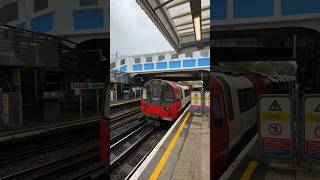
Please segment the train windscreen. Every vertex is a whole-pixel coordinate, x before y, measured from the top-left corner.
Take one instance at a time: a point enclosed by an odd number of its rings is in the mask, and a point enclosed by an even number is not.
[[[143,99],[152,104],[159,105],[161,106],[171,104],[175,102],[175,95],[173,89],[170,85],[166,83],[162,83],[157,81],[152,81],[152,82],[145,84],[143,91]]]
[[[161,101],[162,99],[162,104],[166,104],[170,103],[175,102],[175,97],[172,87],[167,84],[163,85],[162,86],[162,90],[161,88],[162,93],[160,94],[162,94]]]

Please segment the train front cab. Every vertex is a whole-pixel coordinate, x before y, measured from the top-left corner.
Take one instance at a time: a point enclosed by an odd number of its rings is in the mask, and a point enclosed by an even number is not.
[[[143,98],[141,101],[141,112],[148,117],[156,120],[160,120],[173,121],[178,118],[179,114],[182,104],[182,97],[181,90],[174,84],[170,82],[157,79],[148,81],[144,86],[143,91]]]

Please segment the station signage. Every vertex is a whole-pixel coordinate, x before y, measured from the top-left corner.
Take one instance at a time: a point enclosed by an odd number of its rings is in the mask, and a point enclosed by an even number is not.
[[[103,89],[104,87],[104,83],[71,83],[71,89],[73,90],[88,89]]]
[[[258,111],[259,127],[259,132],[261,143],[261,152],[264,157],[277,158],[290,158],[292,155],[292,108],[292,101],[290,97],[286,95],[264,95],[259,97]]]
[[[304,138],[304,156],[306,160],[315,160],[319,161],[320,159],[320,94],[316,95],[314,94],[312,95],[308,95],[304,97],[303,102],[303,106]]]

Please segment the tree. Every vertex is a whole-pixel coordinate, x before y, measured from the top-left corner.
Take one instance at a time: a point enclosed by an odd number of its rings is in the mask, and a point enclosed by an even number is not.
[[[271,75],[295,75],[296,68],[292,63],[283,61],[270,61],[272,62],[267,61],[263,62],[259,61],[251,62],[223,62],[223,65],[229,67],[237,69],[244,70],[259,72]]]

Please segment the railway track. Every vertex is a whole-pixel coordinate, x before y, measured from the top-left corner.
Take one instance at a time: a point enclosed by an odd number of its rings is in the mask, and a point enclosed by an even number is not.
[[[104,163],[100,161],[99,148],[99,118],[91,119],[86,122],[77,121],[65,123],[61,123],[59,127],[54,125],[44,126],[42,130],[40,127],[12,131],[8,132],[8,136],[0,137],[0,180],[5,179],[91,179],[100,178],[106,176],[106,168]],[[137,106],[138,102],[133,103],[118,105],[113,108],[118,107],[116,113],[113,114],[112,130],[117,133],[113,140],[118,140],[124,137],[128,132],[142,123],[142,116]],[[123,111],[119,112],[119,107]]]
[[[110,177],[115,180],[117,179],[121,180],[130,178],[130,177],[149,154],[156,145],[167,131],[167,128],[159,129],[154,127],[150,125],[145,124],[145,125],[130,134],[115,144],[111,146],[110,161],[111,159],[110,168],[111,168]]]
[[[140,107],[132,107],[131,109],[124,111],[120,113],[114,113],[110,121],[111,126],[110,139],[110,171],[111,179],[124,179],[129,178],[160,140],[167,130],[168,129],[158,128],[148,124],[145,118],[140,111]]]
[[[33,167],[24,170],[13,174],[11,174],[5,177],[0,178],[1,180],[8,179],[27,179],[25,180],[32,179],[56,179],[68,173],[74,169],[78,168],[84,164],[91,164],[99,160],[98,146],[87,150],[83,152],[74,154],[67,157],[63,158]],[[83,178],[87,178],[90,177],[90,172],[93,172],[89,170],[89,172],[83,172],[83,174],[77,174],[77,176],[75,177],[70,176],[72,175],[65,176],[65,179],[72,179],[79,177]],[[103,164],[101,163],[99,168],[104,168]]]
[[[132,151],[139,145],[147,138],[152,134],[155,129],[155,128],[146,124],[144,124],[144,125],[135,131],[131,133],[116,143],[111,146],[110,149],[111,150],[110,157],[111,162],[110,163],[110,168],[112,169],[118,164]]]
[[[83,129],[81,134],[78,130],[78,133],[74,132],[67,134],[60,135],[57,137],[52,137],[48,139],[47,138],[43,139],[38,139],[36,145],[35,143],[31,144],[30,145],[30,141],[24,143],[18,146],[19,145],[15,143],[11,145],[4,145],[0,146],[1,150],[0,155],[0,166],[4,166],[13,162],[18,161],[24,160],[43,153],[50,152],[64,148],[67,148],[71,146],[75,146],[80,144],[87,140],[97,139],[97,134],[95,138],[93,134],[93,133],[84,129]],[[19,147],[18,149],[14,147]]]
[[[121,113],[129,109],[136,108],[136,107],[140,107],[140,100],[135,100],[137,101],[132,101],[122,104],[124,103],[116,104],[112,104],[110,108],[111,114],[111,115],[116,114],[120,113],[119,112]]]
[[[99,134],[96,130],[99,126],[93,126],[89,129],[87,126],[79,129],[64,132],[64,133],[41,137],[35,137],[24,141],[11,144],[6,143],[0,147],[0,166],[2,167],[0,171],[0,179],[59,179],[58,175],[64,175],[64,179],[72,179],[71,175],[83,177],[90,177],[92,173],[96,173],[99,169],[101,175],[103,174],[102,169],[103,169],[99,155]],[[83,174],[89,170],[88,167],[92,168],[91,164],[97,164],[97,167],[89,173]],[[80,168],[82,166],[87,166],[84,171],[73,172],[76,168]],[[88,151],[82,153],[82,149],[90,149],[95,152],[90,155]],[[90,159],[84,157],[86,156],[91,157]],[[78,160],[74,162],[72,159]],[[46,171],[45,169],[49,167]]]

